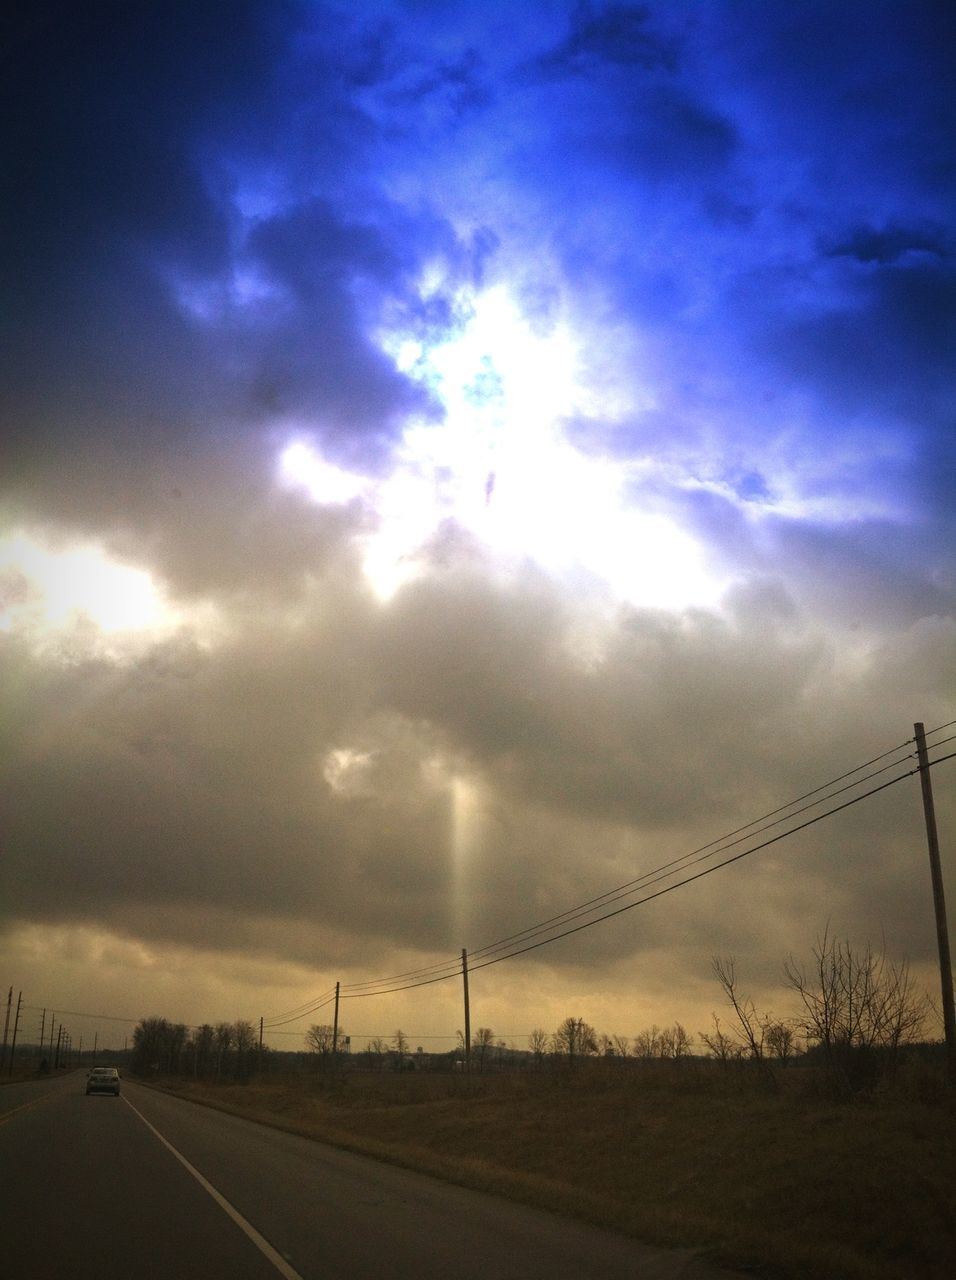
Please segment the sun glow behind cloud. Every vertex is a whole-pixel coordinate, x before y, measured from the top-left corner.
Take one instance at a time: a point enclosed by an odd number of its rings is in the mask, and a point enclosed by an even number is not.
[[[423,570],[419,553],[444,522],[451,520],[469,531],[507,566],[528,558],[553,575],[589,576],[635,604],[664,607],[715,602],[725,585],[707,571],[701,547],[666,513],[644,510],[627,496],[648,460],[635,463],[581,451],[567,438],[565,423],[576,416],[598,416],[602,409],[600,388],[589,384],[583,368],[580,343],[569,324],[559,320],[543,329],[526,318],[505,289],[498,287],[460,301],[463,320],[452,334],[428,346],[400,331],[384,334],[382,344],[402,371],[425,384],[446,410],[442,422],[417,420],[406,426],[389,476],[375,482],[332,466],[305,439],[294,440],[281,455],[280,474],[286,483],[303,485],[319,503],[340,504],[360,500],[373,518],[374,532],[363,535],[365,572],[380,597],[387,598],[405,581]],[[604,422],[623,412],[619,392],[609,392]]]
[[[99,546],[90,543],[54,551],[22,533],[7,540],[0,551],[0,571],[8,584],[0,618],[0,625],[9,630],[16,619],[27,616],[46,628],[61,628],[86,618],[105,633],[154,627],[163,619],[164,609],[160,594],[146,571],[114,562]]]
[[[0,542],[0,630],[30,635],[41,646],[53,637],[70,636],[72,652],[80,641],[82,650],[113,659],[135,645],[155,641],[188,623],[203,644],[211,640],[217,628],[213,610],[201,604],[187,612],[170,604],[148,571],[115,560],[97,542],[52,546],[26,532],[17,531]]]

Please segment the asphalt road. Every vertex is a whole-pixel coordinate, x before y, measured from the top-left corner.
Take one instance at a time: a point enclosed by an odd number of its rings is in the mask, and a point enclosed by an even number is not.
[[[648,1248],[624,1238],[206,1109],[124,1081],[122,1096],[84,1095],[85,1075],[78,1072],[63,1078],[4,1086],[0,1091],[0,1264],[5,1275],[58,1279],[219,1280],[427,1280],[448,1277],[470,1280],[714,1280],[722,1274],[686,1255]]]

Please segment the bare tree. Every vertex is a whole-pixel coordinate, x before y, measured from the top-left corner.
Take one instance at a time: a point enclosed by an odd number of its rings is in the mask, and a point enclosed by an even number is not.
[[[236,1051],[235,1066],[235,1075],[238,1080],[247,1080],[253,1069],[254,1057],[254,1051],[257,1045],[257,1034],[251,1023],[245,1020],[238,1020],[234,1025],[234,1043]]]
[[[544,1057],[548,1049],[550,1038],[547,1032],[541,1028],[536,1028],[528,1036],[529,1048],[534,1057],[536,1065],[540,1067],[542,1065]]]
[[[635,1036],[633,1051],[636,1057],[648,1059],[660,1056],[660,1029],[656,1024],[650,1028],[644,1029]]]
[[[688,1055],[693,1045],[693,1041],[686,1029],[679,1022],[675,1022],[672,1031],[672,1046],[674,1059],[679,1061]]]
[[[472,1039],[472,1047],[476,1054],[479,1070],[484,1071],[489,1055],[489,1051],[495,1043],[493,1029],[485,1027],[479,1027],[474,1033]]]
[[[388,1046],[385,1040],[379,1036],[369,1041],[367,1051],[372,1057],[375,1065],[378,1070],[383,1069],[388,1051]]]
[[[186,1041],[186,1027],[182,1024],[173,1024],[163,1017],[149,1017],[141,1020],[133,1030],[133,1069],[139,1073],[158,1072],[173,1074],[178,1070],[180,1054]]]
[[[213,1058],[215,1038],[213,1027],[207,1023],[195,1028],[192,1036],[193,1058],[193,1069],[196,1076],[204,1078],[208,1075]]]
[[[395,1069],[400,1071],[404,1069],[409,1047],[409,1043],[405,1034],[401,1029],[397,1029],[394,1034],[392,1040],[395,1057]]]
[[[894,964],[888,961],[882,948],[877,952],[870,943],[855,951],[848,940],[834,940],[825,929],[815,949],[813,966],[808,969],[789,957],[783,968],[788,982],[800,998],[803,1008],[802,1026],[809,1045],[819,1044],[834,1075],[843,1086],[855,1091],[873,1083],[880,1074],[895,1072],[900,1048],[921,1038],[929,1006],[927,996],[915,989],[906,960]]]
[[[224,1070],[228,1070],[230,1063],[230,1052],[234,1044],[234,1028],[232,1024],[224,1022],[216,1023],[215,1032],[215,1068],[216,1080],[220,1077]]]
[[[326,1065],[333,1050],[333,1026],[329,1024],[312,1024],[305,1034],[305,1041],[306,1047],[310,1054],[314,1056],[312,1065],[316,1068]]]
[[[788,1022],[776,1022],[767,1025],[765,1038],[767,1051],[784,1066],[793,1054],[794,1040],[794,1029]]]
[[[735,968],[735,960],[733,956],[723,958],[714,956],[712,962],[712,969],[735,1013],[738,1026],[737,1033],[749,1054],[755,1061],[763,1061],[767,1026],[770,1024],[770,1018],[758,1016],[753,1001],[741,995],[738,990]]]
[[[711,1056],[723,1063],[735,1060],[741,1056],[741,1047],[738,1042],[721,1028],[718,1016],[713,1013],[714,1032],[699,1031],[699,1038],[708,1050]]]
[[[622,1058],[628,1058],[630,1051],[630,1038],[624,1035],[614,1034],[612,1038],[615,1053]]]
[[[567,1017],[555,1033],[552,1041],[556,1053],[567,1057],[570,1063],[578,1057],[597,1053],[597,1036],[593,1028],[581,1018]]]

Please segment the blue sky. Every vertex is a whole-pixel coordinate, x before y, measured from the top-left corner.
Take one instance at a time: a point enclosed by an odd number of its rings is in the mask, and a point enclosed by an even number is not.
[[[0,637],[10,738],[3,972],[43,1003],[80,999],[77,970],[105,954],[116,977],[103,998],[189,1020],[296,1004],[333,979],[388,974],[543,919],[784,801],[953,713],[954,135],[950,81],[955,16],[947,4],[553,3],[38,4],[11,23],[4,81],[3,319],[4,460],[0,481]],[[735,949],[772,999],[782,949],[807,950],[831,913],[836,932],[874,937],[928,965],[933,947],[910,783],[771,857],[494,972],[487,1021],[537,1024],[573,1012],[622,1033],[644,1021],[705,1016],[710,954]],[[455,1005],[383,1007],[380,1019],[454,1028]],[[636,1005],[627,975],[638,958],[655,977]],[[198,957],[207,980],[184,996]]]

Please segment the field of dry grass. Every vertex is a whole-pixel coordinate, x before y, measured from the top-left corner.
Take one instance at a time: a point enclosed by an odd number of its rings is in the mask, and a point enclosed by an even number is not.
[[[677,1071],[609,1070],[598,1063],[573,1070],[460,1077],[427,1073],[318,1075],[232,1086],[171,1085],[184,1096],[462,1183],[577,1216],[657,1244],[698,1247],[714,1261],[773,1277],[860,1280],[956,1276],[956,1107],[936,1088],[850,1103],[828,1102],[797,1086],[796,1071],[775,1090],[748,1075],[683,1064]]]

